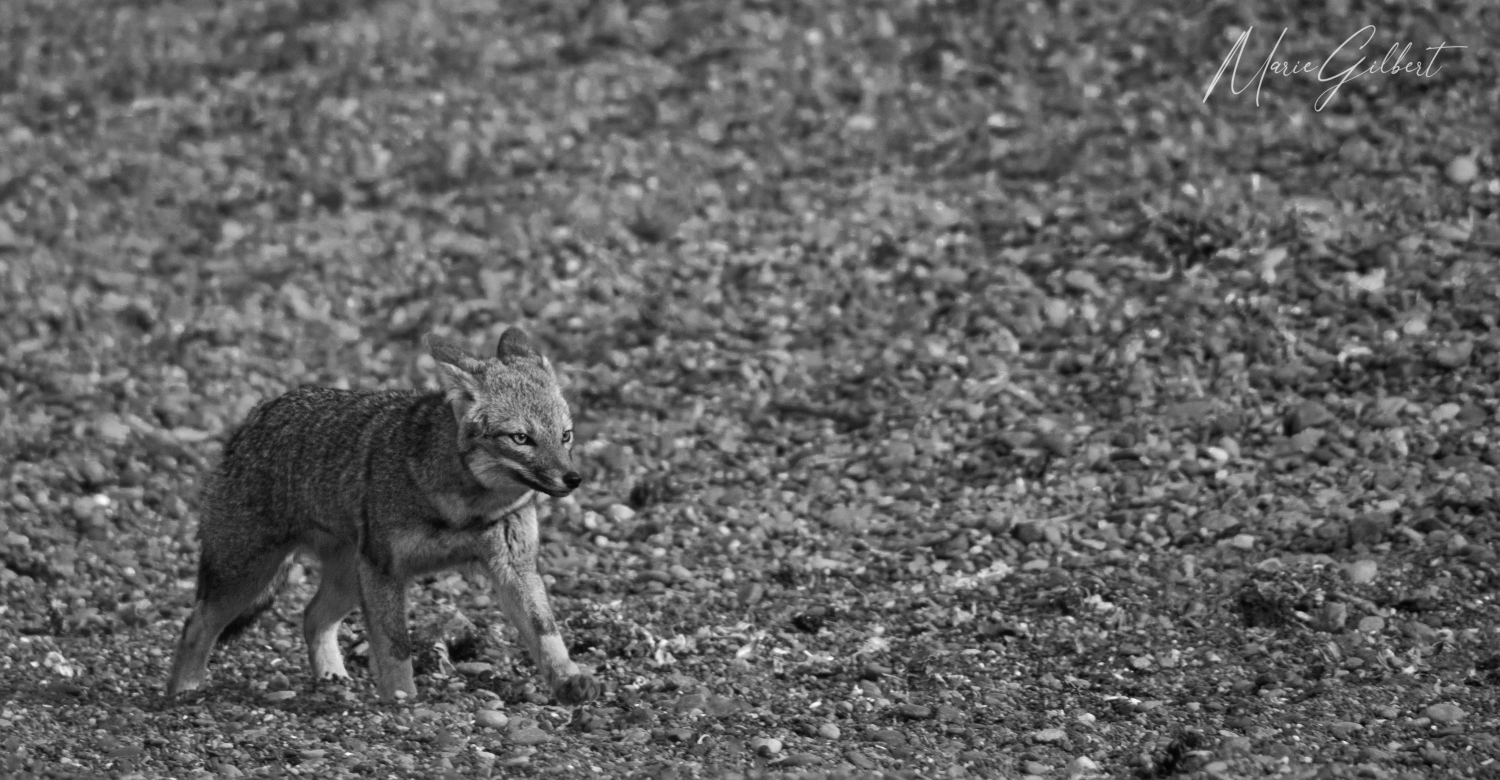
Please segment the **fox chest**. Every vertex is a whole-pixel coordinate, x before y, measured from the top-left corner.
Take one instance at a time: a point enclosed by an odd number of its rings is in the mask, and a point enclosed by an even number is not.
[[[399,539],[392,540],[398,549],[393,557],[393,566],[407,576],[416,576],[459,567],[478,564],[488,567],[526,567],[535,564],[538,534],[536,510],[527,496],[524,500],[502,505],[488,512],[464,514],[444,512],[441,520],[419,528],[412,528]]]

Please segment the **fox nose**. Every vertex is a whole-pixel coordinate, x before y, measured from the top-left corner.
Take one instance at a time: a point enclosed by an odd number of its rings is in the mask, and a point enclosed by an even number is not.
[[[581,484],[582,480],[581,475],[573,471],[563,474],[562,481],[569,490],[577,488]]]

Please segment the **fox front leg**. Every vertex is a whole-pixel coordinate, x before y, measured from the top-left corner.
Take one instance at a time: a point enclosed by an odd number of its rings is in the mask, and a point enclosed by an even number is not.
[[[361,555],[357,567],[360,595],[369,638],[370,664],[379,697],[388,700],[397,698],[398,692],[414,698],[416,691],[414,682],[410,640],[406,619],[406,582],[379,569]]]
[[[534,507],[526,507],[510,517],[507,522],[497,525],[491,537],[492,551],[487,567],[503,611],[515,627],[558,702],[565,705],[582,704],[597,699],[601,687],[592,676],[582,673],[577,664],[570,659],[549,604],[543,581],[536,569],[536,515]]]

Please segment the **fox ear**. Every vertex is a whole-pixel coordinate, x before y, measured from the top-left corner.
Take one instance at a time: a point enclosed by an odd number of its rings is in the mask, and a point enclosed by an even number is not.
[[[479,385],[476,372],[482,369],[482,364],[451,342],[438,336],[429,334],[424,340],[437,365],[440,385],[451,404],[466,404],[472,402],[478,393]]]
[[[498,344],[496,356],[503,362],[509,362],[516,359],[533,357],[538,356],[526,333],[518,327],[510,327],[502,335]]]

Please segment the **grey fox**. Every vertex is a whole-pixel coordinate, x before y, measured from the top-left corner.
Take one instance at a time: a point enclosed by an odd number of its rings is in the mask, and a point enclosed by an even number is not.
[[[477,360],[448,342],[429,336],[426,343],[438,365],[442,393],[344,391],[304,387],[259,405],[226,443],[221,464],[206,485],[199,534],[201,554],[195,606],[184,627],[166,689],[170,696],[203,685],[209,653],[217,638],[231,639],[272,603],[294,552],[310,552],[323,563],[319,589],[307,607],[304,628],[313,678],[348,677],[337,642],[337,626],[357,606],[362,607],[369,637],[371,669],[379,696],[415,695],[405,593],[412,577],[458,567],[472,567],[490,576],[501,604],[560,704],[578,704],[597,698],[600,685],[571,661],[554,620],[536,564],[538,532],[535,492],[564,497],[582,482],[571,461],[572,420],[549,361],[534,350],[524,332],[512,327],[501,336],[495,359]]]

